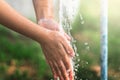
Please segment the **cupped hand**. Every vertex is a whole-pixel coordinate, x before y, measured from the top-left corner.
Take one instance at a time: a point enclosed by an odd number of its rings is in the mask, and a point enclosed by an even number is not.
[[[50,31],[52,30],[48,31],[46,36],[44,37],[44,41],[43,41],[40,43],[45,56],[47,61],[51,68],[52,72],[54,76],[54,79],[57,80],[58,76],[60,79],[61,80],[74,80],[73,74],[75,73],[73,73],[72,60],[71,58],[67,53],[71,54],[69,53],[74,53],[73,49],[72,48],[68,42],[68,41],[65,37],[64,35],[57,31]]]
[[[54,31],[58,31],[62,34],[64,34],[64,35],[67,39],[69,42],[70,43],[71,38],[66,34],[61,26],[53,19],[40,19],[38,22],[38,24],[47,29]],[[75,53],[73,53],[68,55],[72,56],[70,57],[74,57]]]

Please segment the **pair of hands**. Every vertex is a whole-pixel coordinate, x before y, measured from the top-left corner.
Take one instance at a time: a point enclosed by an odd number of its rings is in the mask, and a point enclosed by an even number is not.
[[[49,30],[48,34],[46,38],[41,44],[42,49],[44,53],[46,60],[50,66],[51,69],[55,80],[59,79],[58,78],[58,76],[60,80],[74,80],[74,75],[72,61],[72,56],[73,58],[75,54],[70,44],[70,38],[63,30],[58,24],[58,23],[51,19],[43,19],[39,21],[38,24]]]

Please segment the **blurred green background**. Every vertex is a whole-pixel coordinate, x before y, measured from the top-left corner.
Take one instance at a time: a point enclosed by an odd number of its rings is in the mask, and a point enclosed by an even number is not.
[[[51,71],[49,67],[46,63],[44,56],[41,50],[40,45],[36,42],[17,33],[6,28],[1,25],[0,26],[0,80],[48,80],[52,79],[52,76]],[[76,44],[79,55],[80,62],[77,63],[80,64],[80,65],[76,74],[78,78],[75,80],[100,80],[100,0],[81,0],[80,7],[73,23],[73,28],[71,32],[74,38],[77,40]],[[118,0],[109,0],[109,9],[108,7],[109,13],[109,21],[108,25],[109,33],[108,37],[109,45],[108,54],[109,52],[108,61],[109,65],[108,70],[108,80],[120,80],[120,48],[120,40],[119,33],[120,26],[119,21],[120,17],[120,13],[119,9],[120,5],[119,6],[120,1]],[[15,9],[18,11],[25,16],[27,15],[28,18],[34,22],[35,22],[35,17],[34,13],[31,13],[33,16],[29,16],[27,12],[21,12],[19,11],[25,10],[25,9],[18,7],[19,8],[15,7]],[[29,0],[25,0],[28,1],[31,5],[33,4]],[[19,1],[14,0],[10,0],[16,2],[18,3]],[[84,18],[81,21],[80,15]],[[11,6],[15,6],[16,3],[12,4],[11,5]],[[24,8],[26,6],[27,6],[24,2]],[[32,12],[31,11],[28,6],[27,11],[28,9]],[[21,2],[20,0],[21,4],[23,4],[22,2]],[[10,2],[9,0],[7,1]]]

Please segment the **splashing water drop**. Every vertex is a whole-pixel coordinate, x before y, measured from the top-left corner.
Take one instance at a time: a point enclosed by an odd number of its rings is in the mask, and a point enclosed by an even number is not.
[[[87,41],[86,43],[85,41],[84,45],[88,45]]]
[[[77,76],[75,76],[75,79],[77,79]]]
[[[77,52],[77,48],[75,44],[72,45],[74,50],[76,54],[76,56],[80,56],[79,55]]]
[[[80,22],[82,24],[84,24],[85,23],[83,18],[81,14],[79,14]]]
[[[73,70],[77,71],[79,70],[75,69]]]
[[[80,59],[76,60],[79,62],[80,62]]]
[[[79,57],[79,55],[80,54],[76,53],[76,57]]]
[[[88,64],[88,62],[85,63]]]
[[[76,53],[74,59],[73,57],[73,61],[72,61],[75,73],[79,70],[77,69],[79,66],[77,62],[81,62],[79,61],[81,60],[76,58],[79,57],[79,53],[78,55],[77,50],[76,44],[75,46],[76,41],[72,36],[71,34],[72,24],[75,17],[75,15],[77,12],[76,11],[78,10],[76,10],[78,7],[77,3],[78,5],[79,1],[80,0],[68,0],[70,1],[66,0],[60,0],[60,8],[59,17],[59,21],[65,31],[71,38],[71,44],[73,48],[75,53]],[[83,20],[80,21],[83,21],[81,24],[84,24],[84,21]],[[73,77],[75,78],[75,80],[77,79],[77,76]]]
[[[88,43],[86,42],[84,43],[85,47],[86,50],[90,50],[90,47]]]
[[[79,14],[80,20],[83,20],[83,18],[81,14]]]
[[[81,21],[81,24],[84,24],[84,21]]]

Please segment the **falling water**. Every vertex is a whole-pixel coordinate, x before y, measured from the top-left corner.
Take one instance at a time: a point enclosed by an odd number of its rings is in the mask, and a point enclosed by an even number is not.
[[[78,55],[77,50],[76,44],[75,46],[76,41],[72,36],[70,32],[72,28],[72,24],[75,16],[77,12],[78,5],[77,5],[79,2],[79,0],[58,0],[60,1],[59,4],[59,22],[61,26],[71,38],[72,40],[71,39],[71,44],[75,52],[75,58],[73,58],[72,63],[74,68],[74,72],[75,72],[79,71],[76,69],[81,65],[77,64],[80,62],[80,59],[76,57],[79,57],[79,53]],[[80,17],[80,18],[82,22],[80,23],[83,24],[84,24],[84,21],[81,14]],[[77,79],[77,76],[75,76],[75,79]]]
[[[84,24],[84,20],[82,14],[80,13],[79,15],[81,25],[82,24]]]

